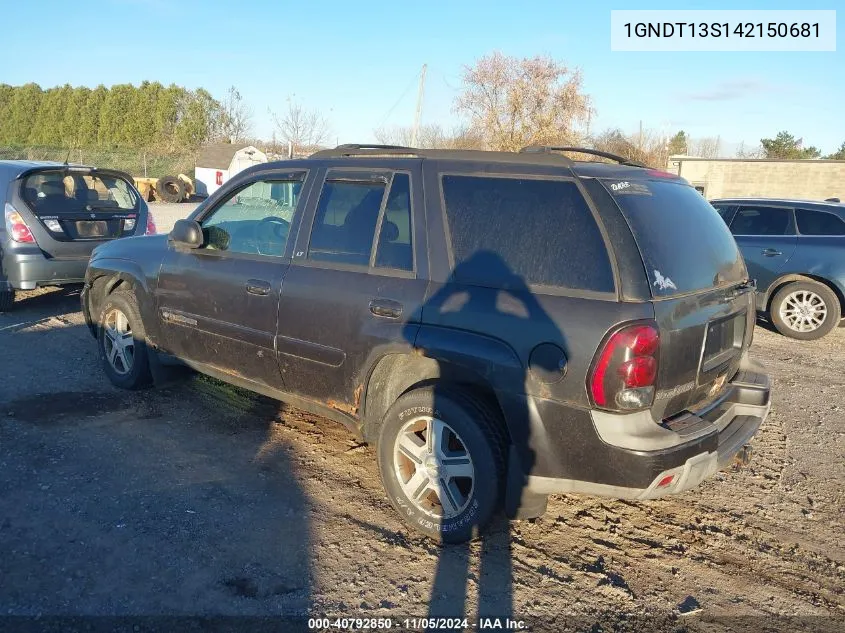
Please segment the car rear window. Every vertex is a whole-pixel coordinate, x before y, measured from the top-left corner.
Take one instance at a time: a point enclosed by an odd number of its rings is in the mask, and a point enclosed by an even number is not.
[[[502,275],[518,275],[525,283],[599,292],[614,292],[614,283],[611,265],[602,236],[590,210],[574,182],[510,177],[444,175],[441,180],[455,264],[454,277],[456,281],[492,287],[503,287]],[[503,266],[489,266],[491,253],[502,260]]]
[[[746,270],[738,248],[729,230],[714,208],[691,186],[678,181],[634,180],[624,182],[605,180],[604,184],[619,205],[636,239],[646,267],[653,296],[669,296],[703,290],[742,280],[746,277]]]
[[[125,180],[115,175],[78,172],[67,172],[63,170],[36,172],[27,176],[23,184],[22,195],[27,204],[37,212],[55,215],[88,211],[116,211],[137,209],[138,198],[132,186]]]

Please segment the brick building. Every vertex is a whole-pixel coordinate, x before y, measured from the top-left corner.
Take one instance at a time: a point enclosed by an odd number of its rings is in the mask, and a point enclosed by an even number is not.
[[[845,161],[833,160],[781,160],[759,159],[709,159],[676,155],[669,158],[667,170],[686,179],[709,199],[736,197],[790,198],[820,200],[835,197],[845,200]]]

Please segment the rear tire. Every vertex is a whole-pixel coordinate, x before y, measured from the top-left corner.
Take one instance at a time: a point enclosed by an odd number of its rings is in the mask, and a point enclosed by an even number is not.
[[[9,312],[13,307],[15,296],[14,290],[5,290],[0,292],[0,313]]]
[[[477,537],[488,524],[499,507],[502,496],[505,470],[505,441],[501,423],[491,407],[468,393],[436,386],[414,390],[400,397],[386,413],[379,435],[377,453],[382,481],[391,503],[409,526],[435,540],[447,543],[460,543]]]
[[[145,332],[134,295],[124,290],[119,290],[105,297],[100,313],[98,324],[98,347],[105,372],[112,384],[120,388],[134,390],[149,386],[152,381]]]
[[[800,340],[815,340],[823,337],[833,330],[839,323],[841,318],[841,307],[837,295],[826,285],[813,281],[802,281],[785,284],[774,296],[770,306],[770,319],[775,328],[783,335]]]
[[[170,203],[177,203],[182,201],[185,197],[185,187],[183,182],[178,178],[170,176],[166,176],[158,179],[156,186],[156,197],[163,201]]]

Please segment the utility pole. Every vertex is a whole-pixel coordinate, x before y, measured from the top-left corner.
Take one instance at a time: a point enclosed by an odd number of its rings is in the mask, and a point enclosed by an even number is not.
[[[642,151],[643,141],[643,131],[642,120],[640,120],[639,125],[639,150]]]
[[[416,109],[414,123],[412,130],[411,143],[411,147],[416,147],[418,140],[424,92],[425,79],[427,68],[427,64],[423,64],[419,83],[417,104]]]

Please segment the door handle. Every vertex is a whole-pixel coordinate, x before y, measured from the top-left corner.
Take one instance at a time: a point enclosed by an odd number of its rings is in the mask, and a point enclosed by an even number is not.
[[[271,287],[270,283],[262,280],[250,279],[246,283],[246,291],[251,294],[255,295],[264,296],[268,295]]]
[[[769,257],[773,257],[777,256],[782,255],[782,252],[772,248],[767,248],[762,250],[762,254],[765,256]]]
[[[369,311],[376,317],[396,319],[402,315],[403,308],[402,304],[394,301],[383,299],[372,299],[369,304]]]

